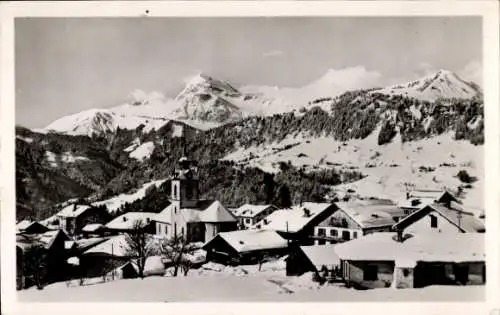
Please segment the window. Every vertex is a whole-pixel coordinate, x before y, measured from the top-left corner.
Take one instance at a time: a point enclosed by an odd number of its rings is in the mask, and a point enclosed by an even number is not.
[[[408,277],[410,273],[409,270],[410,269],[406,269],[406,268],[402,270],[403,274],[404,277]]]
[[[366,281],[374,281],[378,280],[378,267],[374,265],[368,265],[367,267],[366,265],[363,271],[363,280]]]
[[[249,218],[245,218],[245,223],[247,224],[251,224],[251,219]]]
[[[167,235],[168,228],[167,225],[164,225],[164,234]]]
[[[181,230],[181,235],[184,235],[184,227],[182,227]]]
[[[346,241],[350,240],[350,235],[349,231],[343,231],[342,234],[342,239]]]
[[[335,229],[331,229],[330,232],[330,236],[335,237],[339,236],[338,235],[338,231]]]
[[[173,189],[174,199],[177,199],[178,195],[178,185],[176,184],[174,184]]]
[[[357,238],[358,236],[358,234],[355,230],[353,233],[353,238]]]
[[[318,240],[318,245],[322,245],[326,244],[326,240]]]
[[[438,223],[437,218],[435,215],[430,215],[430,220],[431,228],[436,228],[438,227]]]
[[[326,232],[324,228],[318,228],[318,236],[325,236],[326,234]]]

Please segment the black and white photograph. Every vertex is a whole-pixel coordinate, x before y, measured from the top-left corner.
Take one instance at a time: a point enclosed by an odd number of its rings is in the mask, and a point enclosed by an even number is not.
[[[15,255],[6,258],[15,266],[15,298],[19,303],[50,302],[485,302],[487,295],[487,218],[491,212],[485,200],[485,190],[494,185],[488,172],[485,139],[498,142],[498,135],[487,138],[487,106],[499,106],[485,102],[484,19],[480,15],[322,16],[156,16],[145,14],[134,16],[56,17],[18,16],[13,21],[14,86],[15,162],[15,209]]]

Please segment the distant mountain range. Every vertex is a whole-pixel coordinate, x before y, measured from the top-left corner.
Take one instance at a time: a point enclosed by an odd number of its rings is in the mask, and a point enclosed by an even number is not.
[[[337,78],[335,71],[328,71],[323,77],[301,88],[286,88],[282,89],[264,86],[245,86],[238,90],[228,82],[202,74],[194,76],[174,99],[155,98],[145,99],[135,99],[125,104],[105,109],[92,109],[60,118],[38,132],[53,132],[76,135],[101,136],[115,131],[118,127],[124,129],[134,129],[143,124],[145,130],[157,129],[171,120],[179,120],[200,129],[208,129],[251,116],[267,116],[279,113],[292,112],[318,105],[315,100],[335,97],[347,91],[348,86],[354,88],[353,84],[342,84],[342,78]],[[472,82],[466,82],[450,71],[441,70],[436,73],[414,81],[384,88],[372,89],[372,93],[378,93],[390,95],[399,95],[420,100],[433,101],[440,99],[469,99],[482,94],[479,85]]]

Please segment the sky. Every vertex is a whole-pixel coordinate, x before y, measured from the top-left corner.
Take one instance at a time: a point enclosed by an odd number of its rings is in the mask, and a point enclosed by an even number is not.
[[[328,73],[338,75],[362,85],[381,86],[405,82],[442,69],[453,71],[463,78],[481,84],[482,62],[482,40],[481,19],[477,17],[252,17],[239,18],[135,17],[131,18],[16,18],[15,26],[16,124],[31,128],[40,128],[61,117],[87,109],[111,107],[125,103],[137,89],[147,94],[154,92],[173,98],[180,92],[188,78],[201,72],[217,78],[230,81],[234,86],[259,85],[286,87],[302,87]]]

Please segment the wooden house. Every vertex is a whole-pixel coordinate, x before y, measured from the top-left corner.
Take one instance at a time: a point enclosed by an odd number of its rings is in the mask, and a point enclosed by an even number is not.
[[[332,215],[337,208],[335,204],[331,203],[323,203],[305,202],[292,208],[284,209],[280,209],[275,211],[265,218],[257,223],[251,228],[266,230],[272,230],[277,232],[286,239],[300,245],[311,245],[315,242],[313,238],[315,227],[327,218]]]
[[[80,205],[76,204],[69,205],[65,207],[55,215],[59,228],[65,231],[69,236],[77,235],[81,233],[83,227],[89,224],[99,223],[103,224],[109,221],[111,217],[109,213],[105,210],[87,205]]]
[[[16,233],[31,234],[39,234],[47,232],[49,229],[45,226],[36,221],[24,220],[22,220],[22,221],[16,224]]]
[[[233,209],[232,213],[238,220],[240,230],[241,229],[247,229],[251,227],[278,209],[276,206],[270,205],[260,205],[246,204],[238,208]]]
[[[274,231],[264,230],[238,230],[240,231],[225,232],[219,233],[202,247],[207,253],[207,261],[214,261],[225,264],[249,264],[261,262],[264,259],[274,256],[281,256],[286,254],[288,249],[288,245],[287,241]]]
[[[458,209],[451,209],[439,203],[432,203],[419,210],[415,211],[394,225],[393,230],[398,232],[401,238],[403,233],[404,232],[414,234],[434,232],[441,233],[480,233],[485,232],[485,226],[483,222],[472,213],[462,211]]]
[[[438,203],[446,207],[451,208],[451,202],[460,203],[459,199],[451,192],[445,189],[441,190],[437,189],[417,189],[406,193],[406,197],[397,204],[400,208],[404,210],[405,215],[408,215],[415,211],[419,210],[428,205],[434,203]]]
[[[335,251],[335,245],[329,244],[324,245],[302,246],[294,246],[290,248],[290,252],[286,261],[286,272],[287,276],[299,276],[307,272],[314,272],[319,277],[323,277],[332,279],[340,277],[340,274],[336,273],[340,271],[340,259]]]
[[[430,285],[462,285],[485,284],[485,245],[484,234],[474,233],[444,234],[437,238],[432,234],[407,235],[403,240],[399,241],[396,233],[386,232],[384,233],[374,233],[351,241],[336,245],[335,250],[340,259],[342,276],[345,282],[350,286],[363,289],[386,287],[405,288],[423,287]]]

